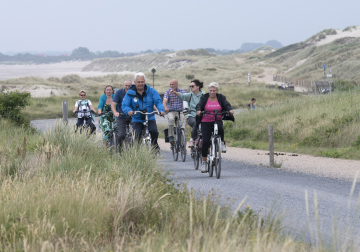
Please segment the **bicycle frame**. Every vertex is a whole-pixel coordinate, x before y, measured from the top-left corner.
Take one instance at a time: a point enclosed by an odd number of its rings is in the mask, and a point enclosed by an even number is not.
[[[136,111],[135,110],[134,115],[138,114],[142,114],[145,115],[145,122],[142,124],[146,127],[143,130],[143,132],[145,132],[142,143],[150,147],[151,145],[151,136],[149,132],[148,125],[148,115],[155,114],[161,114],[157,111],[154,111],[149,113],[140,111]]]

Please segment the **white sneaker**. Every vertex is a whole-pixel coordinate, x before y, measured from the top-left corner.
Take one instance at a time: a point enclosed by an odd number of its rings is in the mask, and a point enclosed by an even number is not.
[[[225,144],[226,143],[222,142],[221,147],[222,152],[225,153],[226,153],[227,149]]]
[[[188,147],[190,147],[188,148],[194,147],[194,140],[192,139],[190,139]]]
[[[201,167],[201,172],[203,173],[207,173],[208,172],[207,169],[207,162],[205,161],[203,161]]]

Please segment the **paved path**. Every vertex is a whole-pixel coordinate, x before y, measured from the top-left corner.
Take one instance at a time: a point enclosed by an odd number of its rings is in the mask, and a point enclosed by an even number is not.
[[[212,191],[218,192],[222,197],[223,203],[228,199],[234,200],[235,203],[232,208],[236,209],[241,200],[246,197],[244,208],[247,204],[253,209],[260,212],[261,214],[265,214],[272,210],[278,213],[285,211],[285,218],[284,223],[288,230],[296,232],[296,237],[304,233],[308,241],[310,241],[308,230],[307,218],[305,204],[305,191],[308,192],[311,222],[315,229],[316,225],[314,207],[314,193],[316,193],[318,202],[318,207],[320,218],[321,231],[324,237],[330,238],[333,224],[336,219],[340,230],[340,236],[344,238],[348,205],[350,203],[349,214],[351,223],[359,218],[355,211],[357,198],[359,194],[360,184],[356,185],[355,192],[352,199],[349,198],[352,183],[348,181],[314,176],[301,173],[296,173],[273,168],[264,167],[229,161],[223,159],[222,166],[223,167],[220,179],[216,179],[215,175],[211,178],[206,174],[201,173],[200,170],[194,170],[192,159],[188,155],[185,163],[180,161],[174,162],[170,151],[166,150],[162,152],[162,158],[160,162],[166,170],[171,172],[170,178],[177,182],[186,183],[187,187],[193,189],[197,192],[204,192],[205,194]],[[357,231],[360,230],[359,225],[357,225]]]
[[[348,215],[351,224],[359,218],[355,211],[357,198],[359,194],[360,184],[356,184],[354,196],[350,200],[349,196],[352,183],[350,181],[324,177],[266,167],[259,165],[246,164],[239,161],[230,161],[223,158],[221,178],[216,180],[216,177],[209,178],[208,174],[203,174],[198,170],[194,170],[192,161],[189,154],[185,163],[180,161],[174,162],[167,144],[166,146],[161,139],[162,157],[159,162],[166,170],[171,172],[170,178],[177,182],[185,183],[189,189],[194,189],[197,193],[202,192],[207,193],[213,190],[222,196],[222,202],[226,203],[226,199],[230,199],[235,202],[232,208],[236,209],[237,205],[243,198],[247,198],[244,206],[248,205],[253,209],[260,212],[261,214],[265,214],[272,210],[278,213],[285,211],[286,215],[284,222],[288,230],[296,232],[297,237],[303,233],[310,242],[309,234],[307,231],[307,218],[305,206],[305,191],[307,191],[309,196],[310,214],[311,225],[316,226],[314,204],[314,193],[316,192],[319,210],[321,231],[324,237],[330,238],[333,224],[336,219],[340,236],[344,238]],[[32,122],[33,126],[37,127],[40,131],[44,131],[47,126],[52,129],[56,120],[37,120]],[[70,123],[74,123],[77,119],[70,119]],[[359,225],[356,224],[357,233],[360,230]]]

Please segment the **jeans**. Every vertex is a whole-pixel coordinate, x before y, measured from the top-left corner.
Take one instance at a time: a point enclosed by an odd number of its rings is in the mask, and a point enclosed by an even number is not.
[[[151,120],[149,121],[148,122],[148,126],[149,132],[151,136],[151,142],[154,148],[156,149],[160,149],[157,142],[158,136],[159,135],[157,127],[156,122],[155,120]],[[135,134],[135,139],[137,139],[140,143],[142,135],[142,131],[145,126],[140,122],[136,122],[132,123],[133,130]]]
[[[188,125],[192,128],[191,133],[191,138],[194,140],[198,139],[197,138],[198,133],[197,130],[196,123],[196,119],[197,118],[193,117],[188,116],[187,121]]]
[[[96,130],[96,126],[93,124],[92,119],[91,117],[81,117],[83,118],[78,118],[76,125],[76,128],[81,127],[83,125],[84,119],[85,121],[87,126],[90,127],[91,131],[90,134],[91,134]]]
[[[118,140],[120,148],[120,151],[123,145],[123,142],[125,138],[126,132],[126,127],[129,122],[130,125],[131,121],[131,118],[117,118],[117,122],[118,136]]]
[[[213,130],[213,128],[214,122],[201,122],[201,129],[203,141],[202,150],[202,157],[207,157],[208,153],[208,149],[210,146],[210,140]],[[221,137],[221,141],[224,141],[224,134],[223,121],[217,121],[218,127],[218,133]]]
[[[168,133],[169,137],[172,136],[174,136],[174,130],[175,120],[175,116],[177,119],[178,115],[178,112],[169,112],[168,114],[167,112],[168,124]],[[183,130],[185,127],[185,118],[183,113],[180,113],[180,118]]]

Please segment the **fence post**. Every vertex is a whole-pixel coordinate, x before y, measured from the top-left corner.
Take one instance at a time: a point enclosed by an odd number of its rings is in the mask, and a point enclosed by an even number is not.
[[[63,113],[63,122],[67,124],[68,122],[68,101],[63,101],[62,105]]]
[[[269,150],[270,166],[273,167],[274,167],[274,152],[273,135],[273,126],[269,125],[271,126],[268,126],[269,136]]]

